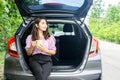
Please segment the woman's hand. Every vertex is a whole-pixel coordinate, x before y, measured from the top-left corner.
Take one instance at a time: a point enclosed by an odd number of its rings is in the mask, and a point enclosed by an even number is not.
[[[41,50],[41,51],[51,55],[55,55],[56,51],[47,49],[43,44],[41,40],[36,40],[36,47]]]
[[[36,45],[36,41],[32,41],[30,48],[28,48],[27,53],[29,56],[32,54],[33,50]]]
[[[36,40],[36,47],[41,50],[41,51],[46,52],[47,48],[44,47],[42,41],[43,40]]]
[[[34,47],[36,46],[36,41],[32,41],[32,42],[31,46]]]

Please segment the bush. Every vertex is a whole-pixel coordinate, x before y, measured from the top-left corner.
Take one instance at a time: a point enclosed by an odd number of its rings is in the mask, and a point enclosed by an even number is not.
[[[8,17],[8,15],[7,14],[3,14],[0,20],[0,44],[1,42],[0,47],[0,51],[5,49],[6,45],[7,47],[7,43],[8,37],[9,39],[12,35],[13,37],[13,35],[20,24],[21,20],[16,17],[17,18],[13,17]]]
[[[12,35],[13,37],[13,35],[20,24],[21,20],[20,14],[19,13],[13,1],[14,0],[10,1],[10,4],[8,4],[8,1],[0,0],[0,11],[1,9],[0,14],[0,44],[1,42],[0,47],[0,51],[3,51],[7,46],[7,41]]]
[[[94,36],[100,39],[102,39],[113,42],[118,43],[120,43],[120,34],[119,36],[120,32],[119,30],[120,30],[119,24],[120,26],[120,21],[119,21],[116,23],[114,23],[114,22],[110,24],[105,24],[103,21],[105,20],[99,19],[100,20],[94,19],[92,21],[91,19],[91,24],[89,26],[91,27],[89,27],[93,35]]]

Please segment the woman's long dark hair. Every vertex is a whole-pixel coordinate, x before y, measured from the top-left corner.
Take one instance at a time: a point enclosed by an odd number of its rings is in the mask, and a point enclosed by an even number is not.
[[[46,22],[47,24],[47,19],[44,17],[39,18],[41,17],[37,18],[36,17],[32,31],[32,40],[34,41],[39,39],[39,34],[38,29],[35,24],[39,24],[39,23],[43,18]],[[48,31],[48,26],[46,30],[47,31],[43,31],[43,35],[46,41],[50,36],[50,35]]]

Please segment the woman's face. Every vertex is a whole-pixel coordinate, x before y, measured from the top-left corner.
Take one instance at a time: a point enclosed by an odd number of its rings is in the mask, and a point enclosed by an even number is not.
[[[37,24],[37,27],[40,28],[38,29],[42,31],[46,31],[46,30],[48,26],[47,23],[45,19],[40,19],[42,20],[38,23],[40,24]]]

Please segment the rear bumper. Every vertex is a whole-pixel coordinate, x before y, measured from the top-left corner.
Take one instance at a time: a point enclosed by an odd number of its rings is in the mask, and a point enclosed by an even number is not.
[[[51,75],[50,75],[48,80],[101,80],[101,72],[99,71],[85,71],[81,73],[71,73],[67,75],[68,74],[64,75],[66,74],[61,74],[51,73]],[[4,80],[28,80],[26,79],[31,80],[35,80],[32,74],[20,74],[18,75],[14,74],[16,75],[12,74],[8,74],[4,76]]]
[[[66,74],[60,75],[61,74],[57,75],[51,75],[49,78],[49,80],[101,80],[101,71],[84,71],[81,73],[72,73],[68,74],[64,75]]]

